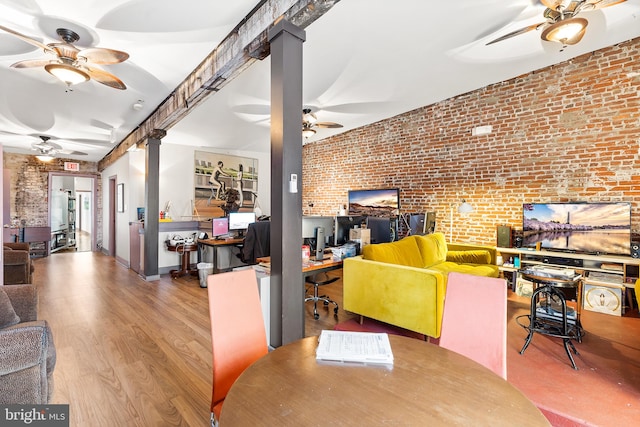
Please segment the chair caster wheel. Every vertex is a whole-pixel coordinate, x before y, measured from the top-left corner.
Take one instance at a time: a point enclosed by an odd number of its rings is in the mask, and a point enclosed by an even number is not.
[[[314,314],[314,319],[317,320],[319,319],[319,314]]]
[[[323,305],[326,306],[330,305],[329,304],[328,301],[323,301]]]

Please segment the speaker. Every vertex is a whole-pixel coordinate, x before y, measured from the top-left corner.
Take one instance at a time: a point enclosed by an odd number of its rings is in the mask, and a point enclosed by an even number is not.
[[[631,245],[631,256],[634,258],[640,258],[640,242],[632,242]]]
[[[315,257],[318,261],[322,260],[324,256],[325,242],[325,232],[324,227],[317,227],[316,230],[316,253]]]
[[[512,247],[512,238],[511,240],[512,235],[511,226],[497,226],[497,246],[499,247],[508,248]]]
[[[436,212],[426,212],[425,225],[425,234],[431,234],[435,232],[436,222]]]

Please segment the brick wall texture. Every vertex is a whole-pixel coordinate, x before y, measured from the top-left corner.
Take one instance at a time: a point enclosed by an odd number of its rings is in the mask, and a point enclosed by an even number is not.
[[[11,170],[10,195],[10,202],[11,206],[10,213],[12,220],[17,220],[27,226],[47,226],[49,220],[48,203],[49,190],[48,185],[50,172],[58,172],[73,175],[73,172],[64,171],[64,159],[55,158],[50,162],[43,162],[38,160],[32,155],[25,155],[5,152],[3,155],[4,159],[4,170]],[[73,160],[81,165],[78,175],[93,175],[97,177],[98,192],[95,196],[97,214],[96,221],[96,242],[102,242],[102,196],[100,175],[97,170],[97,163]],[[9,223],[9,219],[5,218],[5,223]]]
[[[347,201],[347,190],[396,187],[401,188],[401,213],[437,212],[437,230],[444,232],[449,240],[496,244],[496,225],[507,225],[522,229],[522,203],[577,201],[627,201],[632,203],[632,229],[636,235],[640,226],[640,166],[638,162],[640,136],[640,38],[468,93],[318,142],[305,145],[303,151],[303,210],[305,214],[335,215],[340,205]],[[459,204],[462,198],[472,204],[476,210],[467,216],[453,211],[453,237],[450,232],[451,206]],[[492,125],[493,133],[482,136],[471,136],[472,127]]]

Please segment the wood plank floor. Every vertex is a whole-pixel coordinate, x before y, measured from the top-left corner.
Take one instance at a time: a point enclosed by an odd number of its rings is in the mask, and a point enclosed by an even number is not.
[[[211,391],[211,342],[206,289],[200,288],[197,277],[174,279],[163,275],[159,281],[145,282],[130,270],[116,263],[113,258],[94,252],[60,252],[44,258],[35,259],[34,283],[39,291],[39,318],[47,320],[53,330],[58,359],[54,373],[55,391],[52,403],[70,403],[70,426],[208,426]],[[320,318],[317,322],[312,318],[312,304],[306,303],[306,335],[314,335],[352,317],[341,309],[336,320],[332,311],[319,306]],[[322,288],[341,305],[341,279]]]

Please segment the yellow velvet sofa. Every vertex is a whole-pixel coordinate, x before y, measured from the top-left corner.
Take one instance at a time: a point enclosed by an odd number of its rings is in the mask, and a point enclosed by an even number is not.
[[[496,265],[496,251],[494,247],[463,244],[447,244],[443,233],[436,233],[423,236],[409,236],[396,242],[363,246],[362,255],[345,259],[343,267],[343,308],[347,311],[436,338],[440,336],[447,276],[450,271],[481,276],[498,277],[499,271]]]

